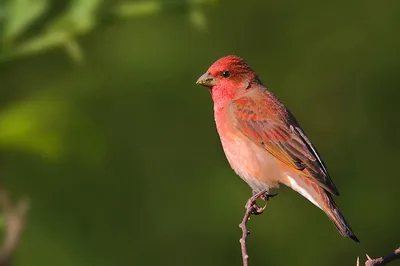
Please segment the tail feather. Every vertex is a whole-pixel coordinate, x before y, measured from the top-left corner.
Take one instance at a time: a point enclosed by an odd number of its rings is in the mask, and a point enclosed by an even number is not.
[[[286,180],[283,180],[283,183],[290,187],[301,194],[310,201],[316,206],[323,210],[329,218],[334,224],[339,232],[342,236],[350,238],[356,242],[360,242],[348,224],[336,205],[334,201],[330,192],[321,187],[316,183],[312,180],[306,177],[299,176],[293,175],[288,175]]]
[[[351,238],[353,240],[358,243],[360,243],[359,239],[356,236],[341,213],[337,207],[332,197],[329,193],[330,192],[326,192],[327,203],[328,207],[324,210],[327,215],[334,224],[342,236]]]

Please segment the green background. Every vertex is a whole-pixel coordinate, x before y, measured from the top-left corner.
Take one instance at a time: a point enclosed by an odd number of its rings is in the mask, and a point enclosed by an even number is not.
[[[5,186],[15,199],[28,195],[31,205],[28,224],[15,255],[13,265],[77,265],[241,265],[239,223],[244,213],[244,204],[251,193],[250,189],[230,168],[223,153],[213,119],[212,101],[206,88],[195,85],[195,81],[218,58],[230,54],[242,56],[259,75],[264,84],[290,108],[321,154],[341,195],[335,199],[362,244],[342,238],[325,215],[297,193],[285,187],[278,189],[279,196],[271,200],[265,213],[251,220],[248,246],[251,265],[355,265],[356,257],[367,253],[373,257],[384,255],[398,246],[400,241],[399,216],[399,162],[400,132],[398,103],[399,89],[400,2],[395,0],[283,1],[92,1],[3,0],[0,4],[0,19],[3,31],[0,67],[0,170]]]

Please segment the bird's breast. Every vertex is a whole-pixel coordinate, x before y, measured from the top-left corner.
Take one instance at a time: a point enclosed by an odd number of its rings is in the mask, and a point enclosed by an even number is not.
[[[235,172],[255,190],[258,191],[277,186],[281,176],[280,162],[264,149],[258,146],[239,131],[236,127],[237,120],[227,114],[215,111],[215,119],[217,128],[223,149],[229,163]]]

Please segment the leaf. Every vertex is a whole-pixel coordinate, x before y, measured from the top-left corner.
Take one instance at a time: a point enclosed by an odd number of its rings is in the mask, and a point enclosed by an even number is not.
[[[59,117],[65,117],[67,110],[67,106],[63,100],[48,92],[39,94],[10,106],[7,109],[3,109],[0,115],[0,147],[13,148],[35,153],[43,157],[51,159],[58,158],[62,153],[64,148],[60,133],[64,121]]]
[[[162,3],[159,1],[142,1],[140,2],[125,2],[118,4],[114,10],[117,17],[127,18],[130,17],[136,17],[150,15],[158,13],[162,10]]]
[[[55,21],[49,25],[48,30],[51,31],[67,31],[69,35],[76,34],[82,34],[87,32],[95,26],[96,22],[96,14],[97,10],[103,2],[100,0],[72,0],[68,9],[59,17]]]
[[[205,16],[203,12],[198,8],[192,8],[189,14],[189,18],[194,27],[200,30],[204,31],[207,27],[207,21]]]
[[[69,39],[65,45],[66,50],[69,55],[74,61],[78,63],[82,63],[84,58],[83,57],[83,52],[77,41],[73,39]]]
[[[4,28],[4,40],[11,42],[26,29],[45,12],[49,4],[48,0],[9,0],[6,5]]]
[[[0,61],[9,60],[21,56],[31,54],[35,54],[48,49],[54,48],[58,46],[63,46],[69,40],[69,36],[63,32],[49,32],[36,37],[31,39],[16,47],[10,51],[6,53],[0,55]]]

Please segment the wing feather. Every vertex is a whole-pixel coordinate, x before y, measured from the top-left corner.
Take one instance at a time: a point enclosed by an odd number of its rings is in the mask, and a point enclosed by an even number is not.
[[[285,109],[282,114],[282,109],[274,109],[263,100],[254,100],[249,97],[243,97],[232,102],[230,106],[236,120],[236,125],[237,129],[256,144],[266,150],[278,159],[287,165],[299,171],[305,176],[316,181],[316,183],[331,193],[339,196],[339,193],[329,176],[326,168],[315,148],[309,140],[289,111]],[[280,104],[278,101],[274,104]]]

